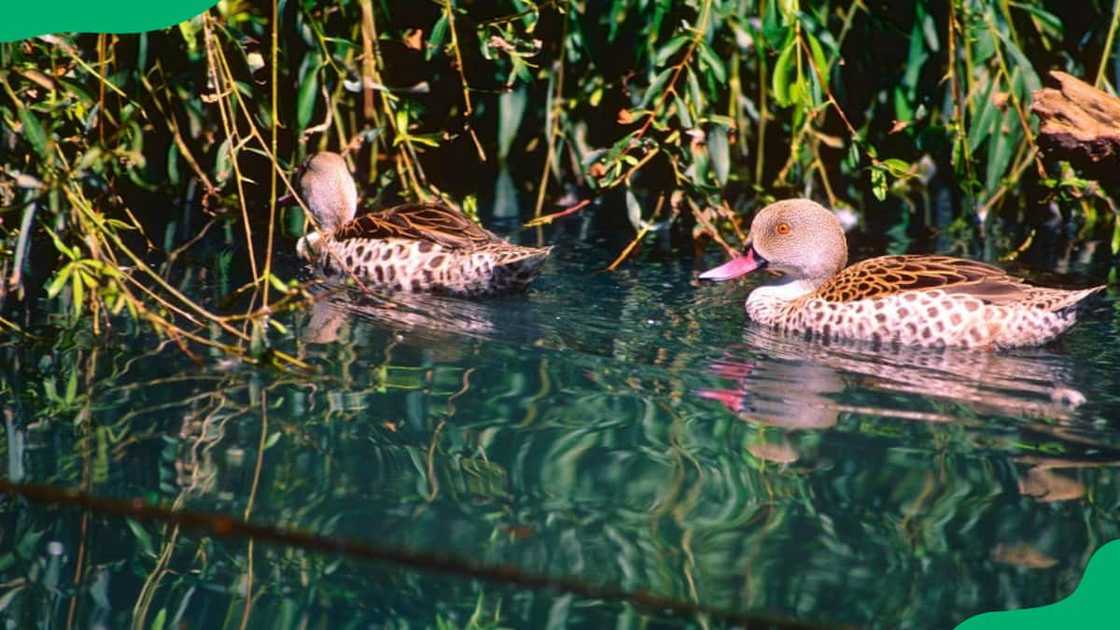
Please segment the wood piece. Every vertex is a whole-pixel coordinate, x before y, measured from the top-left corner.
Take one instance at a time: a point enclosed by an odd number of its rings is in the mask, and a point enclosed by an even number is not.
[[[1120,179],[1120,98],[1114,97],[1064,72],[1051,71],[1050,75],[1058,84],[1058,89],[1046,88],[1034,92],[1031,109],[1041,120],[1039,145],[1050,159],[1069,160],[1073,166],[1091,175]]]

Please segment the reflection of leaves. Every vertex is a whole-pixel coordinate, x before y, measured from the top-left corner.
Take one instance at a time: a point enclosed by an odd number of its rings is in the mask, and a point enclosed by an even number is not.
[[[140,523],[133,519],[126,519],[126,523],[134,536],[137,540],[143,553],[154,558],[156,554],[150,534],[144,528]]]

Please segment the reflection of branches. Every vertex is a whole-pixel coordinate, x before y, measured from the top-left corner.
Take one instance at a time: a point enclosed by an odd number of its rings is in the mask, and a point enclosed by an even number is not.
[[[482,580],[524,588],[546,590],[592,599],[621,602],[673,616],[691,618],[704,614],[714,620],[751,626],[757,624],[778,629],[815,628],[815,624],[747,614],[723,608],[687,602],[643,591],[631,591],[619,587],[595,585],[572,577],[547,575],[527,572],[511,566],[489,566],[448,554],[438,554],[377,546],[353,539],[329,537],[302,531],[255,523],[223,515],[182,509],[177,505],[165,507],[146,504],[142,501],[97,497],[83,492],[36,484],[20,484],[0,479],[0,493],[43,504],[75,507],[106,515],[161,522],[172,526],[176,532],[181,528],[198,530],[216,537],[244,538],[322,553],[337,553],[353,559],[387,563],[414,570]]]

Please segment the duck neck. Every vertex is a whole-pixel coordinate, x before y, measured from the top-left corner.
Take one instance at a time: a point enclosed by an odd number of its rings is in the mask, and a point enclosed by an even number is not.
[[[749,299],[762,299],[786,301],[791,301],[804,296],[814,291],[821,283],[809,279],[799,278],[792,278],[787,276],[780,279],[777,283],[764,285],[757,288],[750,294]]]

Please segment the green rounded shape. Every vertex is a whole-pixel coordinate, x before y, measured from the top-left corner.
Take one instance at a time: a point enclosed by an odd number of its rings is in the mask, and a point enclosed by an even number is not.
[[[196,16],[217,4],[217,0],[12,0],[11,6],[5,7],[5,17],[0,22],[0,41],[14,41],[48,33],[68,32],[89,33],[131,33],[165,28]]]
[[[1081,582],[1072,594],[1059,602],[1042,607],[1008,611],[984,613],[970,618],[958,626],[956,630],[1016,630],[1074,628],[1080,630],[1107,629],[1111,630],[1120,627],[1120,574],[1120,539],[1105,545],[1096,551],[1089,562]]]

